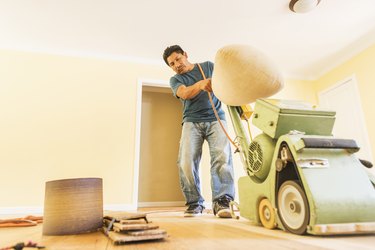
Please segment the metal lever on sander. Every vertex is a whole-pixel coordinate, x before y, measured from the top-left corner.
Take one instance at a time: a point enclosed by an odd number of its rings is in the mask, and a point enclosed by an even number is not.
[[[369,161],[361,159],[359,159],[362,165],[366,167],[367,168],[372,168],[373,166],[373,164]]]
[[[231,201],[229,205],[230,205],[230,209],[231,217],[234,219],[239,219],[239,216],[235,214],[235,210],[234,207],[237,207],[238,211],[239,209],[239,204],[234,201]]]

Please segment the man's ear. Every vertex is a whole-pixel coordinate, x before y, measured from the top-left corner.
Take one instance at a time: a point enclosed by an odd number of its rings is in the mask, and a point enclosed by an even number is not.
[[[188,55],[185,51],[183,55],[187,58],[188,58]]]

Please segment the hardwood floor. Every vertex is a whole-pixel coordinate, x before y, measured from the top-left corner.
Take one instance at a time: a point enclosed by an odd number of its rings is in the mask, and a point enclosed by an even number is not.
[[[341,249],[353,249],[357,250],[362,249],[375,249],[375,235],[321,237],[304,235],[302,236],[295,235],[278,230],[269,230],[262,227],[251,225],[251,223],[245,219],[241,218],[239,220],[231,219],[222,219],[214,217],[211,213],[206,213],[200,217],[188,218],[183,217],[183,208],[172,208],[174,209],[147,211],[141,211],[148,213],[147,218],[167,231],[169,236],[166,240],[160,241],[145,242],[120,245],[113,245],[107,237],[101,232],[96,232],[87,234],[63,236],[42,236],[42,225],[32,227],[12,228],[0,228],[0,248],[31,240],[44,246],[48,249],[65,250],[72,250],[76,249],[89,250],[114,249],[118,250],[127,249],[163,249],[183,250],[202,249],[206,250],[213,249],[224,249],[228,250],[235,249],[265,249],[269,250],[288,249]]]

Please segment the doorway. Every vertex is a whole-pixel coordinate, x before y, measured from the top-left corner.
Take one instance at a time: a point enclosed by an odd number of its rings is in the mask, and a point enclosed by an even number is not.
[[[184,198],[180,188],[177,164],[177,160],[181,130],[182,113],[181,111],[182,107],[181,102],[174,97],[168,85],[164,86],[158,86],[142,85],[141,104],[139,156],[138,198],[138,207],[161,207],[184,206]]]

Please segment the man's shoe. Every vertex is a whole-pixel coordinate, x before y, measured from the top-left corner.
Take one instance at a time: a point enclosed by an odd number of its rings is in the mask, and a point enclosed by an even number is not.
[[[215,216],[217,216],[221,218],[232,218],[232,216],[230,208],[230,202],[233,200],[227,196],[223,196],[218,199],[218,200],[214,202],[213,211]]]
[[[194,217],[202,215],[203,209],[204,211],[204,206],[200,205],[190,205],[186,210],[184,213],[184,217]]]

